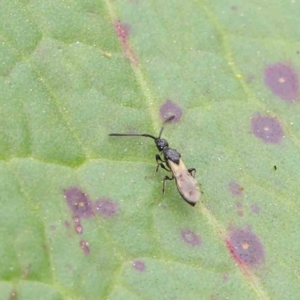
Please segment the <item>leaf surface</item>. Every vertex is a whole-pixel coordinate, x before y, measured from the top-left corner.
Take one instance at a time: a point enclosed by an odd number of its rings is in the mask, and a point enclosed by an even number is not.
[[[162,1],[118,0],[11,1],[2,0],[0,13],[1,39],[0,48],[1,150],[0,277],[0,299],[297,299],[300,285],[299,260],[299,193],[300,99],[299,86],[300,50],[299,1],[238,1],[234,3],[222,1]],[[155,174],[155,155],[157,151],[153,140],[140,137],[107,137],[110,132],[158,134],[164,120],[173,113],[177,117],[164,127],[163,137],[180,152],[187,167],[197,167],[196,177],[202,192],[201,202],[193,208],[181,199],[174,182],[168,181],[165,196],[161,192],[164,169]]]

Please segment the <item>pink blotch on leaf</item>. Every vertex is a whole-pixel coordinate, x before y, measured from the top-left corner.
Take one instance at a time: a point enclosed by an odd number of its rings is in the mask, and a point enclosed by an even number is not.
[[[229,191],[233,196],[238,197],[242,196],[243,194],[243,187],[241,185],[234,181],[231,181],[228,186]]]
[[[257,138],[261,139],[266,143],[276,144],[280,143],[284,135],[283,130],[280,123],[276,118],[258,115],[254,117],[253,117],[251,121],[252,125],[252,132]]]
[[[93,204],[91,200],[87,194],[83,192],[80,188],[75,187],[71,187],[69,188],[64,190],[64,195],[68,206],[71,211],[72,211],[73,215],[75,215],[79,218],[89,218],[93,217]]]
[[[239,265],[243,266],[243,265],[251,267],[251,266],[255,266],[259,265],[263,262],[265,258],[265,254],[263,246],[258,236],[253,233],[250,228],[243,228],[241,229],[235,229],[230,232],[230,236],[226,240],[227,247],[232,256]]]
[[[123,44],[125,44],[127,43],[127,39],[129,35],[130,31],[130,27],[129,24],[122,22],[118,20],[117,19],[114,23],[115,31],[120,40]]]
[[[80,246],[83,251],[86,257],[87,256],[90,254],[90,250],[88,242],[87,242],[83,240],[80,241]]]
[[[118,204],[115,202],[109,199],[100,199],[96,201],[94,207],[95,212],[101,217],[104,218],[110,218],[116,215],[116,214],[118,210]]]
[[[194,247],[196,246],[200,246],[201,242],[201,238],[196,234],[192,231],[188,229],[185,229],[181,231],[181,237],[184,242],[189,244],[190,245]]]
[[[130,32],[130,28],[129,24],[119,21],[121,20],[116,20],[114,23],[114,25],[115,31],[121,43],[124,56],[134,65],[137,65],[137,60],[135,56],[135,54],[130,45],[128,42],[128,37]]]
[[[169,117],[174,115],[175,117],[171,120],[167,122],[171,123],[176,123],[180,121],[182,116],[182,110],[180,106],[176,103],[168,99],[164,102],[164,103],[160,108],[160,116],[162,120],[163,121],[164,121],[169,118]]]
[[[70,223],[67,219],[65,222],[65,227],[68,228],[70,227]]]
[[[146,266],[144,261],[142,260],[134,260],[133,262],[132,260],[132,265],[134,269],[140,272],[144,272],[146,270]]]
[[[292,67],[287,64],[279,62],[271,65],[265,68],[264,73],[264,82],[273,93],[278,96],[282,99],[288,102],[299,100],[299,79],[297,74],[293,67]]]

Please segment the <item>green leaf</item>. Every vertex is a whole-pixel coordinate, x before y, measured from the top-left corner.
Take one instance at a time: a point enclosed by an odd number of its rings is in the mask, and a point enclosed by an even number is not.
[[[300,154],[299,90],[300,50],[299,1],[234,2],[218,1],[164,1],[114,0],[14,1],[2,0],[0,14],[0,57],[1,145],[0,282],[0,299],[298,299],[300,281],[299,264],[299,167]],[[164,169],[155,174],[157,150],[152,140],[140,137],[109,137],[108,133],[147,133],[157,136],[164,120],[173,113],[177,117],[164,127],[163,137],[180,152],[186,166],[198,168],[196,176],[202,192],[200,203],[193,207],[181,199],[174,182],[168,181],[165,196],[161,192]]]

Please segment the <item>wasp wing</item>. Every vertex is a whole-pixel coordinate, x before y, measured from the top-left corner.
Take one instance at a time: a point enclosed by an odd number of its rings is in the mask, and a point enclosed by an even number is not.
[[[178,164],[170,160],[168,160],[168,165],[169,165],[176,180],[178,190],[183,198],[190,204],[194,206],[199,200],[200,198],[200,192],[199,187],[196,180],[188,171],[181,159],[180,159]]]

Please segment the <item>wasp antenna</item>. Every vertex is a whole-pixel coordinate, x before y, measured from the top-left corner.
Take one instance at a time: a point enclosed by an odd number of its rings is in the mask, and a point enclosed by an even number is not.
[[[158,138],[160,139],[163,131],[164,129],[164,127],[162,127],[159,133],[159,137]]]
[[[128,134],[114,133],[110,133],[109,136],[138,136],[149,137],[153,139],[157,139],[155,137],[149,134]]]
[[[153,136],[149,134],[143,134],[140,136],[149,137],[155,140],[156,138]]]
[[[175,117],[176,119],[176,115],[172,115],[170,116],[166,119],[165,120],[163,123],[164,124],[174,119]]]

